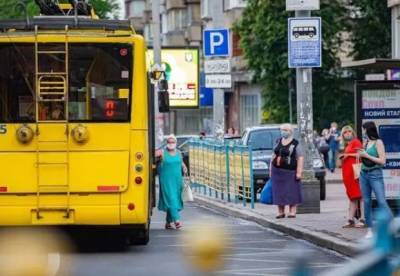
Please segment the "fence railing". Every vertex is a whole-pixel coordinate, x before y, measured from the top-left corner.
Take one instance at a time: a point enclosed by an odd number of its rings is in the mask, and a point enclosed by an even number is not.
[[[193,140],[189,142],[190,179],[194,191],[200,193],[222,199],[231,202],[239,203],[241,200],[244,206],[249,202],[252,208],[254,208],[255,198],[255,194],[252,167],[252,152],[250,147],[221,142],[216,140]]]

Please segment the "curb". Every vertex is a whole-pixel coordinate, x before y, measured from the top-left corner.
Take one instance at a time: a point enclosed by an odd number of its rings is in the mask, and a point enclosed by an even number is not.
[[[233,204],[226,202],[211,200],[195,194],[194,197],[196,203],[202,206],[211,208],[228,215],[254,222],[264,227],[272,229],[289,235],[295,238],[305,240],[320,247],[321,247],[335,251],[346,256],[353,257],[360,251],[356,244],[351,242],[347,242],[341,239],[322,233],[310,230],[303,227],[286,225],[264,217],[248,209],[248,210],[238,208]]]

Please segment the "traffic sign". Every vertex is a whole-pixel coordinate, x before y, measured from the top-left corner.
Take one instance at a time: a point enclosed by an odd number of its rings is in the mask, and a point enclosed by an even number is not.
[[[321,59],[321,18],[317,17],[309,17],[307,18],[289,18],[288,27],[288,49],[289,61],[288,59],[289,68],[304,68],[321,67],[322,62]]]
[[[230,65],[230,61],[227,59],[221,59],[219,60],[205,60],[204,63],[204,72],[207,74],[226,73],[230,73],[231,70]]]
[[[287,11],[306,10],[319,10],[320,8],[320,0],[286,0],[286,9]]]
[[[229,74],[218,74],[214,75],[206,75],[205,82],[205,87],[208,88],[220,89],[225,88],[231,88],[232,86],[232,82],[231,75]]]
[[[204,47],[203,45],[204,55],[206,57],[229,56],[230,51],[229,34],[229,29],[208,29],[210,30],[205,30],[203,34],[203,39]]]

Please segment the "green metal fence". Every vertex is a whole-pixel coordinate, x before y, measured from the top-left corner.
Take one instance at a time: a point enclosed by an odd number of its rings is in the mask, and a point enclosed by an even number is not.
[[[252,170],[252,152],[250,147],[225,143],[215,140],[194,140],[189,142],[189,146],[190,179],[195,192],[202,193],[206,195],[237,203],[241,200],[244,206],[249,202],[251,207],[254,208],[255,196],[254,184]]]

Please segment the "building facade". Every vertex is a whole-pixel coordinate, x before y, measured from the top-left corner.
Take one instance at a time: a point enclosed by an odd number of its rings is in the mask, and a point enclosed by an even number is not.
[[[251,83],[251,76],[239,45],[240,38],[232,30],[232,26],[241,16],[246,4],[247,0],[160,0],[160,13],[162,36],[162,46],[169,47],[183,47],[194,46],[199,47],[202,53],[202,33],[204,29],[211,29],[216,27],[231,29],[230,35],[231,51],[230,56],[232,72],[232,88],[225,90],[225,128],[234,127],[238,132],[242,131],[247,127],[260,124],[262,119],[262,106],[261,87]],[[213,129],[212,89],[205,89],[204,84],[204,74],[200,68],[200,105],[199,109],[176,110],[170,113],[166,121],[167,130],[179,134],[194,134],[204,131],[211,133]],[[137,32],[144,35],[150,46],[152,42],[151,31],[151,0],[125,0],[126,17],[130,19]]]

